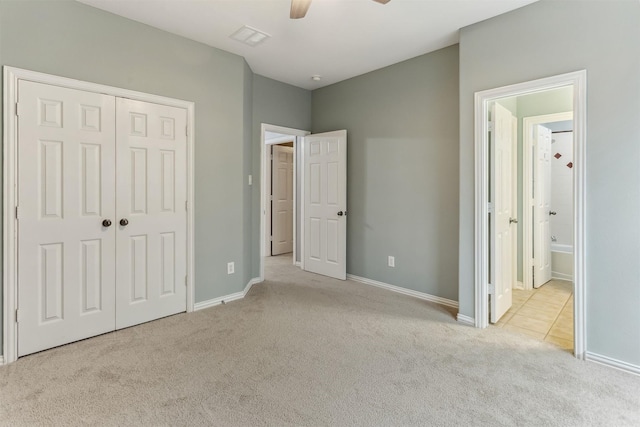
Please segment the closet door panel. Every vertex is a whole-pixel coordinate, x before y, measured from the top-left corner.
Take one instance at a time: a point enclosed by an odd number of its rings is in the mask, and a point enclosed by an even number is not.
[[[186,311],[186,121],[187,113],[184,109],[119,98],[117,102],[117,173],[117,284],[116,295],[117,329],[181,312]]]
[[[110,331],[115,330],[115,226],[103,226],[103,220],[115,220],[115,97],[26,81],[19,81],[18,150],[18,299],[19,303],[18,342],[18,355],[21,356]]]

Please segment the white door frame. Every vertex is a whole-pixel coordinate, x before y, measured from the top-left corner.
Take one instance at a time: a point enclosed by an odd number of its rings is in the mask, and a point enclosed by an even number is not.
[[[530,273],[534,264],[533,261],[533,254],[531,249],[533,236],[531,230],[531,223],[532,219],[530,202],[534,199],[534,195],[532,191],[532,184],[531,151],[533,142],[531,131],[535,125],[569,120],[573,120],[573,111],[526,117],[523,118],[523,202],[523,283],[525,291],[533,289],[533,284],[532,277]]]
[[[586,161],[586,70],[574,72],[478,92],[474,94],[474,111],[475,204],[474,209],[475,224],[474,243],[474,259],[475,327],[480,328],[487,328],[489,319],[488,299],[489,247],[489,229],[487,220],[489,213],[489,170],[488,109],[491,102],[504,97],[523,95],[572,85],[574,89],[573,107],[574,115],[574,180],[573,185],[574,203],[574,354],[579,359],[585,359],[586,339],[586,267],[585,263]]]
[[[187,110],[187,184],[187,277],[186,308],[187,312],[193,311],[194,303],[194,193],[194,118],[195,105],[193,102],[176,99],[46,74],[12,67],[4,66],[3,131],[3,261],[3,357],[5,364],[17,360],[17,293],[17,224],[16,220],[17,200],[17,145],[18,141],[17,118],[18,83],[23,80],[96,93],[182,108]]]
[[[262,123],[260,140],[261,150],[260,178],[261,176],[260,219],[260,272],[259,281],[261,282],[265,280],[264,267],[264,258],[267,254],[266,239],[266,221],[267,217],[266,200],[268,191],[267,184],[267,180],[270,184],[271,180],[266,174],[271,169],[267,164],[267,147],[279,143],[277,140],[269,144],[265,143],[265,131],[295,136],[294,145],[294,213],[293,220],[294,252],[293,263],[296,263],[297,252],[296,248],[299,239],[301,246],[303,243],[303,237],[297,235],[296,231],[297,217],[297,181],[298,167],[302,173],[303,165],[299,164],[298,157],[302,151],[300,138],[310,134],[309,131]]]

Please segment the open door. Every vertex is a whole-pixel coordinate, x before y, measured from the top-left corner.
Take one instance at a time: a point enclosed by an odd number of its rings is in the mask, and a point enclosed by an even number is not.
[[[541,125],[535,125],[534,130],[534,144],[535,159],[533,183],[535,201],[534,216],[534,251],[534,288],[538,288],[551,280],[551,245],[550,222],[549,217],[552,213],[550,209],[551,199],[551,130]]]
[[[304,238],[302,264],[304,270],[343,280],[346,280],[346,227],[347,223],[346,198],[346,167],[347,134],[346,130],[310,135],[303,138],[304,163],[304,175],[303,234]]]
[[[493,188],[492,192],[494,209],[491,215],[491,279],[494,290],[491,295],[491,322],[496,323],[512,305],[512,289],[514,277],[513,264],[514,249],[512,245],[512,235],[515,231],[515,225],[518,221],[514,218],[512,201],[514,184],[513,173],[513,142],[512,115],[508,110],[495,102],[492,111],[492,119],[494,126],[491,136],[491,146],[493,161],[491,167],[491,181]]]
[[[272,187],[272,255],[278,255],[293,252],[293,212],[294,208],[293,193],[293,161],[294,151],[293,147],[273,145]]]

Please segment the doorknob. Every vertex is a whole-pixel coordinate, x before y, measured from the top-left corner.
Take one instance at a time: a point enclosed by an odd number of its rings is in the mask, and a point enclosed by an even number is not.
[[[555,215],[553,216],[557,215],[557,212],[556,211],[549,211],[549,215]]]
[[[509,218],[509,224],[514,223],[518,223],[518,220],[514,218]]]
[[[112,221],[108,219],[104,219],[102,222],[102,226],[104,227],[108,227],[112,225]]]
[[[119,222],[120,225],[123,226],[127,226],[129,222],[128,221],[126,218],[122,218]]]
[[[339,216],[343,216],[344,214],[344,212],[342,211],[340,211],[336,214]]]

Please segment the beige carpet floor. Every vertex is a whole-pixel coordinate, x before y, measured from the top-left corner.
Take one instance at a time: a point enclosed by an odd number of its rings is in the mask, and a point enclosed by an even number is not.
[[[497,328],[479,330],[456,323],[449,309],[358,283],[333,280],[300,271],[289,265],[289,257],[278,257],[267,268],[267,282],[254,286],[245,299],[190,314],[181,314],[22,358],[15,363],[0,367],[0,424],[8,426],[37,425],[146,425],[153,426],[196,425],[229,426],[271,425],[342,426],[357,425],[486,426],[640,426],[640,377],[592,363],[579,361],[555,346]]]

